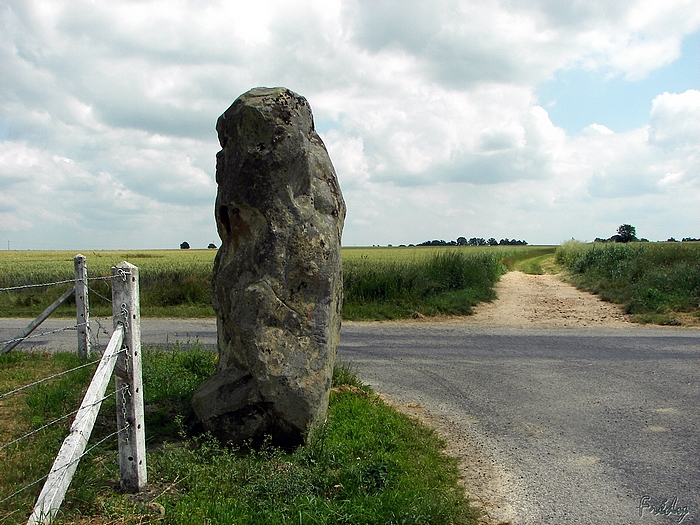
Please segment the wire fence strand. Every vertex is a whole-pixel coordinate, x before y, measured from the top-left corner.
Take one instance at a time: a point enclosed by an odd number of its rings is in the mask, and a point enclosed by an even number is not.
[[[45,287],[62,284],[71,283],[76,283],[76,278],[69,279],[51,282],[31,284],[20,285],[9,287],[0,288],[0,292],[12,291],[24,289]],[[131,273],[120,269],[116,275],[95,277],[88,277],[88,282],[97,280],[108,281],[118,278],[125,280],[127,275]],[[82,283],[83,279],[77,279],[77,281]]]
[[[26,385],[22,386],[10,391],[0,394],[0,399],[4,398],[28,388],[35,386],[55,378],[60,377],[89,366],[98,363],[99,359],[78,366],[74,368],[64,371],[55,374]]]
[[[65,331],[76,330],[81,327],[87,325],[87,323],[79,323],[74,325],[56,329],[26,336],[5,341],[0,341],[0,345],[3,346],[11,343],[24,341],[24,340],[37,338]]]
[[[18,495],[28,489],[47,479],[52,474],[61,470],[64,470],[71,466],[79,461],[97,447],[103,443],[129,428],[127,424],[126,426],[112,433],[99,441],[91,447],[84,451],[80,456],[56,469],[50,470],[48,474],[28,484],[1,500],[0,501],[0,505]]]
[[[50,427],[72,416],[83,410],[100,404],[107,399],[128,388],[127,385],[121,388],[88,405],[82,406],[78,409],[62,416],[42,426],[27,433],[4,445],[0,446],[0,451],[1,451],[30,437],[40,432],[40,431]]]
[[[102,295],[95,290],[91,287],[88,287],[89,291],[100,298],[104,301],[108,303],[112,303],[112,300]]]
[[[59,281],[46,283],[33,284],[21,285],[12,287],[0,288],[0,292],[7,291],[11,291],[23,289],[33,288],[46,287],[54,285],[69,283],[75,283],[76,279],[72,279]]]

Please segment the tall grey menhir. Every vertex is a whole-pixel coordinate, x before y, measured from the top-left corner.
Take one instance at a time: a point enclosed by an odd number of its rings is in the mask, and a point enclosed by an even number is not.
[[[222,244],[216,256],[212,282],[212,301],[217,317],[219,363],[216,373],[203,384],[193,398],[194,410],[207,429],[227,443],[259,442],[269,435],[273,443],[288,447],[303,443],[313,429],[325,419],[341,321],[342,297],[341,238],[346,210],[336,174],[327,151],[314,126],[312,111],[305,98],[285,88],[255,88],[241,95],[219,119],[216,127],[222,149],[217,155],[216,179],[218,186],[215,215]]]

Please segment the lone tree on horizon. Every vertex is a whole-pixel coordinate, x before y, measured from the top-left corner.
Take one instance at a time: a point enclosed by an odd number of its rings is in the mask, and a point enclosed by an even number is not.
[[[636,236],[636,228],[629,224],[623,224],[618,227],[617,232],[619,242],[627,243],[628,242],[635,242],[638,240]]]

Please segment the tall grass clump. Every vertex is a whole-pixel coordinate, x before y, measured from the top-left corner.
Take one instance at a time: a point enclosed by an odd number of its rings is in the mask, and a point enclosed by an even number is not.
[[[567,242],[556,251],[556,261],[568,270],[571,281],[580,288],[598,294],[605,300],[624,305],[627,312],[640,316],[640,320],[646,319],[657,322],[673,322],[672,312],[688,312],[697,313],[700,309],[700,243],[611,243],[587,245],[582,243]]]
[[[406,318],[417,314],[428,315],[467,315],[472,313],[471,307],[481,301],[494,299],[493,285],[504,271],[499,254],[485,251],[473,252],[448,250],[436,252],[429,257],[411,260],[382,261],[366,260],[355,260],[343,264],[344,295],[343,318],[349,320]]]

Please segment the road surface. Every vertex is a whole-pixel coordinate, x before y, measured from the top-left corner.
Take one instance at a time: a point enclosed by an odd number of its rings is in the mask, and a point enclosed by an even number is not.
[[[457,325],[421,324],[393,326],[379,323],[344,325],[340,357],[355,367],[362,379],[401,407],[422,407],[429,421],[446,423],[448,439],[464,443],[456,449],[469,457],[466,466],[472,470],[471,495],[483,499],[492,518],[524,525],[570,523],[598,525],[615,524],[700,523],[700,331],[633,328],[625,331],[596,329],[555,330],[491,329]],[[660,507],[665,499],[667,515],[654,515],[651,506]]]

